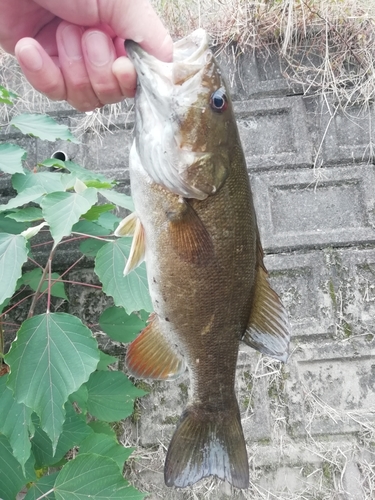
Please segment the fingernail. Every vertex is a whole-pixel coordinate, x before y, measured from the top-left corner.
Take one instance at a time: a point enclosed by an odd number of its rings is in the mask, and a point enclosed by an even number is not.
[[[17,56],[21,64],[29,71],[35,72],[40,70],[43,65],[43,60],[41,55],[38,50],[34,45],[30,44],[31,45],[26,45],[22,47],[18,52],[17,50]]]
[[[82,54],[81,41],[82,31],[80,27],[72,25],[69,25],[64,28],[61,33],[63,46],[66,54],[69,59],[74,60],[78,60],[82,59]]]
[[[108,36],[103,33],[98,31],[96,32],[94,31],[87,35],[86,42],[87,55],[91,63],[96,66],[103,66],[109,63],[111,60],[112,51],[110,46]]]

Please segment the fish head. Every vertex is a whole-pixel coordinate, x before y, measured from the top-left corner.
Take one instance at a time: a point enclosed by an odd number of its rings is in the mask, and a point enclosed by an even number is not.
[[[128,55],[134,64],[138,75],[136,98],[136,118],[135,141],[138,154],[143,168],[154,182],[161,184],[175,194],[188,198],[204,199],[216,193],[223,184],[229,173],[231,145],[235,143],[235,123],[229,93],[220,70],[209,47],[207,34],[203,29],[199,29],[174,44],[173,61],[168,63],[160,61],[146,52],[135,42],[128,40],[125,45]]]

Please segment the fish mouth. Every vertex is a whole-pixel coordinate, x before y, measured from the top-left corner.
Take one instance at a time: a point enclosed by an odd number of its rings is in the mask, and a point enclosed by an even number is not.
[[[173,48],[173,61],[168,63],[163,62],[146,52],[137,42],[130,40],[125,40],[125,48],[128,56],[134,65],[141,85],[149,90],[157,84],[158,93],[162,93],[163,87],[169,87],[182,84],[195,75],[203,68],[206,62],[208,48],[209,46],[207,33],[202,29],[198,29],[186,37],[174,43]]]

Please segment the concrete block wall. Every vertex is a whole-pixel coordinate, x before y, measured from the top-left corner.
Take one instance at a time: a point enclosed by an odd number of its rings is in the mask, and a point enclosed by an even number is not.
[[[339,112],[329,99],[303,95],[300,88],[293,88],[283,76],[278,55],[245,54],[235,60],[229,55],[221,54],[222,65],[232,86],[235,111],[246,157],[270,279],[288,309],[293,329],[291,355],[287,366],[264,357],[242,345],[238,365],[237,388],[250,462],[251,485],[249,491],[238,492],[214,479],[208,479],[187,490],[170,490],[163,485],[163,462],[167,445],[187,399],[188,376],[171,383],[148,383],[150,394],[138,401],[134,418],[124,423],[124,442],[139,444],[128,470],[131,480],[139,487],[151,493],[149,498],[182,499],[216,498],[371,500],[375,494],[375,181],[372,147],[374,141],[373,110],[363,111],[354,107]],[[51,144],[0,131],[0,142],[12,139],[30,151],[29,163],[39,161],[62,147],[74,161],[118,180],[120,189],[128,192],[128,155],[131,142],[133,116],[125,106],[100,139],[90,129],[84,134],[81,145]],[[101,301],[95,309],[92,291],[72,292],[67,309],[74,313],[85,311],[88,320],[95,321],[104,306]],[[79,117],[65,106],[52,112],[62,121],[75,124]],[[0,187],[5,197],[10,194],[8,180],[0,178]],[[92,278],[91,263],[86,261],[86,268],[74,272]],[[75,256],[73,248],[61,256],[61,264]],[[109,347],[122,357],[124,346]]]

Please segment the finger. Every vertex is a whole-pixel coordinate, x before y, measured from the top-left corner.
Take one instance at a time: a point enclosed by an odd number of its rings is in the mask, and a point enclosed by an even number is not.
[[[173,42],[158,16],[148,0],[81,0],[77,3],[77,0],[34,0],[34,1],[59,17],[73,23],[85,26],[93,26],[102,23],[107,23],[114,31],[117,36],[126,39],[132,39],[137,42],[149,53],[162,60],[167,62],[172,60]]]
[[[34,37],[48,54],[52,57],[56,57],[58,53],[57,45],[56,40],[56,32],[58,27],[62,20],[58,18],[54,18],[53,20],[40,29],[38,33]]]
[[[90,29],[83,34],[82,41],[82,47],[87,70],[93,90],[101,103],[108,104],[118,102],[123,99],[121,89],[115,76],[112,71],[112,66],[116,58],[116,53],[114,45],[111,38],[105,32],[95,29]]]
[[[16,45],[15,50],[15,54],[24,74],[33,87],[44,94],[49,98],[53,100],[64,100],[66,97],[66,90],[63,76],[60,70],[53,60],[36,40],[29,38],[22,38]]]
[[[117,36],[127,39],[132,39],[141,45],[143,49],[161,60],[168,62],[172,60],[173,48],[173,42],[165,27],[148,0],[137,0],[137,2],[130,0],[126,2],[119,0],[112,0],[112,9],[102,9],[102,21],[108,23],[114,30]],[[104,18],[105,14],[109,16]]]
[[[84,29],[76,25],[65,22],[62,22],[57,29],[56,36],[57,46],[59,57],[59,62],[65,82],[66,92],[66,99],[72,106],[81,111],[90,111],[101,105],[99,100],[92,87],[83,54],[81,43]]]
[[[133,65],[129,59],[125,56],[121,56],[115,60],[112,66],[112,71],[117,80],[119,86],[124,97],[134,97],[136,88],[136,73]]]

